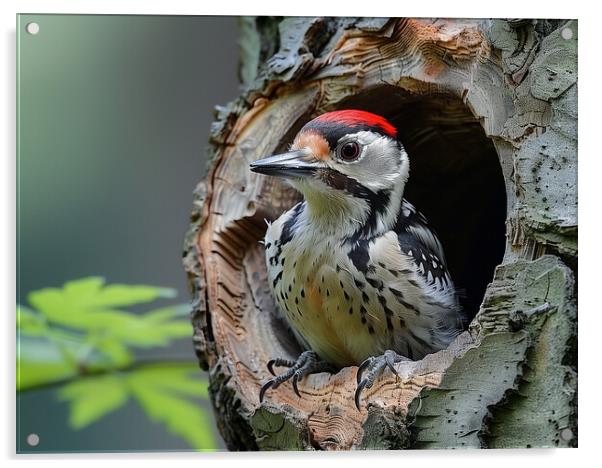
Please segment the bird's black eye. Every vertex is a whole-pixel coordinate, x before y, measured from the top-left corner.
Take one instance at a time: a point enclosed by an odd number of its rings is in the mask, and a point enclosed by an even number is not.
[[[347,162],[356,160],[360,156],[361,150],[359,143],[353,141],[345,143],[340,147],[339,154],[340,159]]]

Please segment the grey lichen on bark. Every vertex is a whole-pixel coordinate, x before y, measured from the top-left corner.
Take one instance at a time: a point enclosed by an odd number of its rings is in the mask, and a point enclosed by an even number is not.
[[[193,293],[194,344],[202,368],[210,370],[210,390],[220,431],[231,450],[395,449],[420,448],[577,446],[576,371],[577,163],[577,21],[554,20],[452,20],[365,18],[245,18],[241,73],[245,85],[240,97],[228,106],[218,108],[211,136],[211,165],[207,179],[196,188],[191,228],[186,238],[184,260]],[[288,335],[269,293],[260,241],[265,230],[264,219],[274,219],[298,199],[298,195],[277,181],[258,178],[247,170],[249,162],[286,146],[304,121],[324,111],[344,107],[350,100],[408,123],[398,114],[427,101],[434,114],[423,121],[442,131],[479,123],[486,138],[493,142],[506,189],[506,250],[472,323],[448,348],[418,361],[398,364],[401,380],[385,374],[366,395],[367,408],[358,413],[353,404],[356,368],[348,367],[335,374],[312,375],[300,382],[301,400],[287,384],[270,393],[262,405],[258,400],[259,385],[267,378],[266,360],[278,356],[295,357],[298,348]]]
[[[533,261],[519,261],[499,267],[479,313],[467,333],[473,337],[474,343],[448,367],[440,385],[436,388],[424,389],[409,411],[417,416],[411,427],[417,433],[416,446],[426,448],[479,447],[503,448],[510,447],[541,447],[568,446],[575,441],[563,440],[560,435],[563,429],[572,427],[571,415],[576,394],[575,371],[566,361],[574,352],[574,342],[576,311],[574,300],[574,281],[572,273],[558,258],[547,255]]]

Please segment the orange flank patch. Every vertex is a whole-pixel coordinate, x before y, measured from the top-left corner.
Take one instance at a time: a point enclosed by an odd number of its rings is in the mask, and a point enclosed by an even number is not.
[[[293,150],[298,150],[304,148],[309,148],[316,159],[321,160],[327,160],[330,156],[330,149],[328,143],[324,137],[314,130],[309,130],[301,133],[295,138],[291,148]]]
[[[322,311],[322,300],[321,296],[318,291],[318,289],[311,285],[307,285],[306,288],[307,292],[308,300],[312,306],[313,309],[317,311]]]

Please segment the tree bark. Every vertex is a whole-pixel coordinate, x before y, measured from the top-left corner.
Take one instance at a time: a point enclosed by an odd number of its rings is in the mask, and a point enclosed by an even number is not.
[[[550,20],[465,20],[322,18],[244,19],[243,54],[241,74],[247,88],[235,102],[218,110],[212,132],[209,174],[196,188],[191,227],[185,242],[184,262],[194,296],[192,317],[195,348],[202,368],[209,370],[211,395],[219,428],[230,450],[555,447],[577,445],[576,350],[577,182],[577,21]],[[279,316],[267,285],[262,240],[267,220],[273,220],[297,201],[299,195],[276,179],[258,176],[247,169],[250,162],[283,149],[306,121],[323,112],[351,106],[365,108],[396,119],[418,153],[423,150],[433,178],[437,173],[443,183],[454,183],[447,198],[421,194],[417,183],[413,193],[424,198],[447,231],[450,243],[462,238],[464,226],[471,226],[479,239],[488,239],[483,219],[502,205],[501,253],[489,269],[475,280],[475,316],[469,327],[446,350],[397,366],[401,380],[386,372],[363,397],[368,407],[358,411],[353,402],[357,367],[346,367],[334,375],[323,373],[306,377],[299,385],[303,398],[297,397],[288,383],[268,393],[262,405],[258,398],[259,388],[270,377],[265,363],[275,357],[295,358],[300,350]],[[491,149],[505,192],[503,203],[484,202],[464,224],[446,218],[445,203],[457,203],[464,186],[463,205],[473,198],[475,208],[491,184],[471,185],[471,178],[485,180],[488,173],[481,164],[487,149]],[[488,247],[462,246],[456,241],[458,272],[469,276]],[[411,176],[428,183],[419,159]],[[437,151],[424,149],[440,141]]]

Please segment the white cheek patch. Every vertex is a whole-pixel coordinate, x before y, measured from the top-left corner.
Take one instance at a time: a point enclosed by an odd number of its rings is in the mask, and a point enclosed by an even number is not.
[[[361,158],[357,162],[351,163],[338,163],[338,169],[345,173],[346,175],[355,179],[363,185],[375,191],[390,187],[407,169],[407,164],[404,167],[404,158],[407,163],[407,155],[403,152],[401,160],[398,146],[395,142],[388,138],[371,132],[364,131],[356,133],[358,141],[364,148]]]

